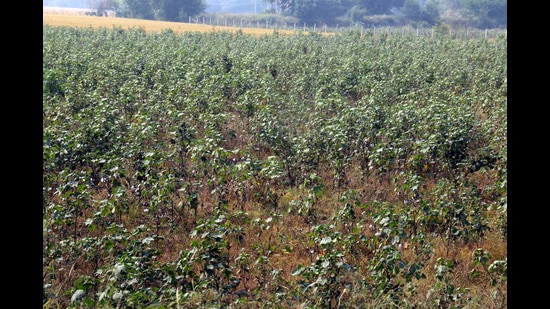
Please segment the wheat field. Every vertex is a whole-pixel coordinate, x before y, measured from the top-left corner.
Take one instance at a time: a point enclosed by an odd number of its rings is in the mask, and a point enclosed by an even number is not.
[[[159,32],[171,29],[174,33],[195,32],[224,31],[235,32],[240,30],[244,33],[258,36],[272,34],[276,31],[281,34],[291,34],[296,33],[292,30],[268,29],[238,27],[216,26],[201,24],[174,22],[125,18],[120,18],[112,16],[94,16],[86,15],[87,9],[43,7],[43,24],[51,26],[68,26],[90,28],[120,28],[126,30],[132,28],[142,28],[147,32]]]

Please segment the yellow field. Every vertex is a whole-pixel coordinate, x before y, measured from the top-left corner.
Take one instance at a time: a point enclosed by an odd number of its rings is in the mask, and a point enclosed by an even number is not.
[[[132,28],[143,28],[147,32],[159,32],[170,29],[176,33],[181,33],[191,31],[198,32],[225,31],[236,32],[240,30],[244,33],[259,36],[269,34],[273,34],[275,30],[271,29],[246,28],[218,26],[199,24],[159,21],[111,17],[91,16],[85,15],[84,10],[64,8],[51,9],[43,8],[43,24],[53,26],[71,26],[89,28],[121,28],[126,30]],[[293,30],[276,30],[281,34],[294,34]]]

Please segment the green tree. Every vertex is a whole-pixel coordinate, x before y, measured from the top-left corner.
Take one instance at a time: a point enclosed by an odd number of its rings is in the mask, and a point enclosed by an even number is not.
[[[367,12],[366,8],[361,8],[360,6],[356,5],[355,5],[350,9],[349,14],[350,18],[352,22],[361,22],[366,14]]]
[[[358,7],[366,9],[366,15],[374,15],[391,14],[392,8],[401,8],[404,4],[405,0],[356,0]]]
[[[268,3],[272,6],[276,8],[276,11],[284,15],[292,15],[294,11],[294,8],[295,0],[263,0]]]
[[[438,0],[428,0],[423,7],[415,0],[405,0],[402,10],[403,15],[408,19],[413,22],[421,22],[426,23],[430,25],[434,25],[439,18],[439,4]]]
[[[295,3],[293,12],[294,16],[298,18],[301,22],[308,23],[314,23],[316,18],[317,0],[297,0]]]
[[[463,11],[473,25],[473,26],[481,28],[506,27],[507,23],[507,0],[464,0]]]
[[[294,0],[294,7],[293,11],[295,16],[302,22],[310,24],[314,23],[321,24],[333,24],[336,22],[336,18],[343,15],[347,12],[347,1],[337,0]]]
[[[415,0],[405,0],[402,11],[405,16],[409,19],[413,21],[418,21],[422,20],[422,8],[421,8],[419,3]]]
[[[125,0],[128,10],[128,17],[140,19],[147,19],[151,20],[154,19],[153,9],[152,7],[151,0]]]
[[[190,16],[195,16],[205,11],[206,5],[203,0],[153,0],[153,8],[157,10],[158,14],[157,19],[169,21],[186,21]]]
[[[426,15],[427,21],[431,24],[435,24],[439,19],[440,15],[441,5],[439,1],[437,0],[428,0],[425,5],[425,6],[424,10]]]
[[[186,21],[191,16],[195,16],[203,12],[206,8],[205,0],[124,0],[127,6],[128,12],[126,15],[133,18],[149,19],[153,19],[169,21]]]

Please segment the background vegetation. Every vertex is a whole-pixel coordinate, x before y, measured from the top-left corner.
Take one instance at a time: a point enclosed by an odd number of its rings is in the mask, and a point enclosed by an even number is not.
[[[253,37],[240,32],[190,32],[180,35],[168,30],[152,34],[140,29],[43,27],[43,248],[44,308],[507,308],[507,61],[506,37],[460,39],[444,34],[435,37],[352,31],[324,37],[316,32]]]
[[[43,0],[44,6],[65,6],[92,8],[97,15],[105,15],[108,10],[114,11],[120,17],[182,22],[187,22],[192,19],[203,18],[217,18],[219,14],[230,14],[234,17],[244,18],[240,13],[258,13],[258,18],[264,19],[268,18],[282,22],[334,27],[364,26],[368,27],[393,26],[411,26],[417,28],[424,28],[443,25],[454,27],[484,29],[507,28],[507,0],[501,0],[247,0],[228,0],[223,2],[215,0],[188,0],[184,1],[172,0]]]

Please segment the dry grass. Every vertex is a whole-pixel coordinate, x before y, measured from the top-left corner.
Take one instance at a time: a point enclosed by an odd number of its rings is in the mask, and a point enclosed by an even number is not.
[[[275,29],[246,28],[219,26],[215,26],[203,24],[199,24],[172,22],[149,20],[125,18],[111,17],[91,16],[85,15],[86,10],[65,8],[43,8],[43,24],[53,26],[65,26],[89,28],[119,28],[127,30],[133,28],[142,28],[147,32],[161,32],[169,29],[176,33],[180,34],[186,32],[201,32],[222,31],[237,32],[240,30],[246,34],[251,34],[257,36],[269,35],[274,33]],[[281,34],[295,34],[294,30],[276,30]]]

